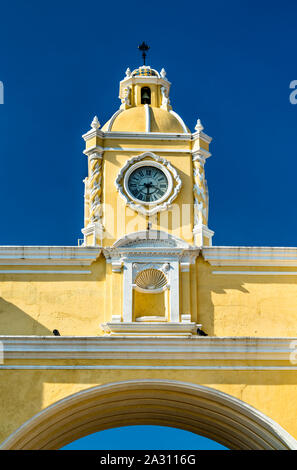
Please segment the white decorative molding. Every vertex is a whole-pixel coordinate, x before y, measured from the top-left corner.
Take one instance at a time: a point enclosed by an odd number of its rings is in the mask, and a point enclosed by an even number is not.
[[[145,125],[146,129],[146,133],[150,132],[151,130],[151,123],[150,110],[150,106],[147,104],[144,105],[145,113],[145,120],[146,124]]]
[[[150,152],[167,153],[165,154],[172,153],[179,153],[184,154],[191,153],[191,150],[187,149],[166,148],[165,147],[161,148],[152,148],[128,147],[124,147],[120,146],[122,147],[106,147],[105,146],[104,151],[127,152],[138,152],[136,153],[143,152]]]
[[[204,151],[199,150],[192,156],[194,183],[193,187],[194,203],[194,225],[193,232],[195,244],[198,246],[203,246],[206,238],[208,241],[208,245],[212,246],[212,239],[214,232],[208,228],[208,220],[209,198],[207,183],[205,176],[204,164],[207,157]],[[196,126],[198,133],[202,132],[203,127],[199,119]]]
[[[204,129],[204,128],[202,124],[200,119],[198,119],[196,124],[195,129],[199,135]]]
[[[297,271],[271,271],[265,270],[267,271],[212,271],[212,274],[219,275],[255,275],[276,276],[274,275],[281,276],[289,276],[287,275],[297,276]]]
[[[98,246],[97,240],[102,239],[104,230],[102,222],[102,203],[101,199],[103,178],[102,170],[103,148],[96,145],[96,146],[86,149],[83,153],[88,156],[89,176],[85,180],[85,215],[84,219],[87,224],[82,230],[84,237],[84,246],[87,242],[87,236],[92,235],[93,237],[93,246]]]
[[[108,322],[101,325],[105,332],[112,337],[125,335],[147,337],[155,336],[168,337],[191,337],[197,330],[201,325],[191,322],[184,323],[180,322],[168,322],[164,321],[160,322],[156,321],[144,322],[134,321],[136,322],[121,322],[117,323],[113,322]]]
[[[97,116],[95,115],[91,124],[91,128],[95,130],[100,128],[100,123]]]
[[[62,246],[0,246],[0,266],[9,265],[16,266],[53,266],[68,266],[72,265],[77,266],[88,266],[98,258],[101,253],[101,249],[97,247],[82,247],[74,246],[72,247]]]
[[[212,238],[214,234],[214,231],[210,230],[206,225],[202,224],[198,224],[194,226],[193,233],[195,241],[195,245],[196,245],[200,247],[204,246],[204,238],[208,238],[209,246],[211,246],[212,242]]]
[[[116,272],[120,273],[122,271],[123,261],[121,260],[113,260],[112,263],[112,272]],[[108,260],[107,261],[108,263]]]
[[[122,168],[119,173],[115,183],[117,190],[126,203],[131,209],[149,216],[161,211],[167,210],[180,191],[182,184],[180,177],[174,167],[165,159],[151,152],[145,152],[128,160]],[[155,203],[151,203],[137,202],[127,190],[125,175],[129,175],[138,165],[152,165],[160,167],[165,173],[168,179],[168,190],[163,198]],[[166,201],[164,201],[164,197],[168,197]],[[171,194],[168,193],[170,189]]]
[[[148,263],[132,263],[132,273],[133,287],[140,292],[147,293],[158,293],[162,292],[170,287],[168,276],[170,269],[170,264],[166,263],[162,265],[161,263],[156,264]]]
[[[167,111],[169,111],[171,108],[170,104],[168,88],[167,90],[163,85],[161,88],[162,101],[161,105],[161,109],[163,109]],[[188,130],[185,131],[188,132]],[[164,70],[163,68],[162,70]]]
[[[181,314],[181,322],[184,323],[191,323],[191,314]]]
[[[155,206],[156,204],[160,205],[160,203],[167,199],[171,194],[173,190],[173,180],[172,173],[162,164],[156,161],[146,160],[141,161],[133,164],[124,172],[123,183],[124,189],[129,198],[137,204],[148,206]],[[168,187],[164,195],[154,203],[142,201],[134,197],[130,192],[128,184],[130,175],[137,169],[146,166],[151,166],[161,170],[165,175],[168,183]]]
[[[81,230],[84,236],[84,246],[87,246],[87,237],[90,235],[94,236],[93,237],[93,246],[99,246],[97,242],[99,238],[101,242],[102,241],[104,233],[104,229],[102,224],[101,221],[100,221],[93,223],[89,223],[86,227]]]
[[[223,246],[215,246],[211,247],[204,247],[202,251],[204,259],[214,266],[258,266],[297,267],[297,248],[293,247],[265,247]]]
[[[109,121],[108,124],[107,132],[105,132],[105,134],[106,138],[109,134],[114,135],[114,132],[112,132],[112,127],[114,122],[116,118],[123,110],[124,109],[119,109],[119,110],[115,112]]]
[[[86,141],[86,142],[95,137],[103,137],[104,135],[100,128],[100,123],[97,116],[95,116],[91,124],[91,129],[81,137]]]
[[[192,134],[188,132],[186,133],[175,133],[153,132],[148,133],[142,132],[132,132],[116,131],[112,131],[111,132],[109,128],[104,134],[105,138],[109,139],[132,140],[158,140],[165,141],[163,140],[174,141],[192,141]],[[123,110],[119,110],[113,115],[112,119],[117,117],[116,116]]]
[[[187,382],[148,378],[150,379],[126,380],[98,385],[94,387],[81,390],[54,403],[32,417],[5,440],[1,446],[1,450],[58,449],[78,438],[97,429],[103,430],[111,426],[124,426],[128,424],[138,425],[153,420],[153,424],[163,425],[190,430],[198,435],[204,435],[232,449],[284,450],[297,449],[297,441],[276,422],[248,404],[237,398],[216,389]],[[185,414],[185,409],[191,411]]]
[[[133,288],[150,295],[152,292],[137,285],[137,275],[149,269],[155,269],[163,273],[167,280],[167,283],[154,291],[154,293],[162,292],[166,289],[169,289],[168,296],[166,293],[166,303],[166,321],[161,323],[181,325],[180,312],[180,301],[179,297],[180,285],[179,275],[180,265],[189,267],[196,259],[200,252],[199,248],[191,246],[183,240],[173,236],[165,232],[153,230],[131,233],[118,240],[112,247],[103,249],[103,253],[108,262],[122,264],[123,274],[123,323],[127,324],[127,328],[122,323],[121,330],[123,335],[135,335],[135,328],[130,328],[129,324],[134,323],[138,325],[139,321],[133,321]],[[142,331],[138,334],[151,335],[152,331],[149,321],[142,321]],[[184,330],[178,330],[178,326],[176,335],[172,329],[165,334],[169,336],[184,334]],[[109,327],[105,327],[106,331],[112,333]],[[154,319],[153,324],[159,323]],[[155,336],[159,335],[157,330]],[[118,331],[113,334],[120,334]]]
[[[198,139],[202,140],[209,144],[213,140],[212,137],[211,137],[206,134],[201,130],[195,130],[197,131],[192,134],[192,140],[195,141]]]
[[[161,79],[162,78],[165,80],[167,80],[166,75],[166,71],[163,67],[160,72]]]
[[[131,98],[130,100],[131,94],[131,87],[126,86],[128,87],[124,88],[121,100],[122,104],[121,103],[120,109],[123,110],[128,109],[131,105]],[[111,127],[108,129],[111,130]]]
[[[182,119],[177,113],[172,110],[168,111],[176,118],[182,127],[184,132],[186,133],[190,132],[189,131],[187,127]]]
[[[297,366],[243,366],[231,366],[221,365],[217,366],[211,365],[200,366],[192,365],[137,365],[126,365],[121,364],[103,365],[53,365],[50,364],[46,365],[25,364],[27,365],[19,364],[11,364],[7,365],[0,365],[0,370],[197,370],[204,371],[208,370],[215,371],[271,371],[286,372],[288,371],[293,372],[297,370]]]
[[[27,360],[38,359],[57,359],[61,360],[70,359],[87,359],[91,360],[106,359],[144,359],[152,360],[161,359],[172,360],[219,361],[217,367],[222,367],[221,361],[229,360],[237,363],[227,365],[230,368],[247,366],[238,364],[238,360],[245,362],[249,360],[261,362],[255,365],[263,367],[269,361],[275,361],[276,365],[270,364],[272,368],[279,365],[279,362],[290,363],[290,356],[294,348],[292,344],[297,341],[297,337],[211,337],[191,336],[191,338],[155,338],[133,337],[111,338],[107,336],[86,337],[74,336],[9,336],[1,335],[0,339],[4,350],[4,360],[17,359]],[[284,366],[289,369],[293,368],[289,364]],[[209,368],[212,364],[204,366]]]
[[[200,163],[204,163],[207,158],[211,157],[212,154],[208,151],[202,148],[191,151],[193,152],[192,153],[192,156],[193,162],[197,160],[202,162]]]
[[[68,275],[71,274],[80,275],[91,274],[91,271],[87,270],[26,270],[22,269],[14,270],[1,270],[0,268],[0,275],[3,274],[11,274],[9,275],[16,274],[23,274],[30,275],[28,274],[34,275],[39,274],[37,275],[50,274]]]

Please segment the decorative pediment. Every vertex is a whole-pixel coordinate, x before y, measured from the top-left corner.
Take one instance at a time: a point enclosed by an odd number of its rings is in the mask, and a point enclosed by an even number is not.
[[[146,248],[171,248],[190,249],[191,247],[188,243],[179,238],[172,235],[166,232],[154,230],[146,230],[148,231],[135,232],[127,235],[121,238],[114,243],[113,248],[119,249],[124,248]]]

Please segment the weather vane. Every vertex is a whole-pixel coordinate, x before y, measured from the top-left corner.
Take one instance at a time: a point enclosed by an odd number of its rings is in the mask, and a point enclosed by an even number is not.
[[[141,52],[142,50],[142,56],[144,64],[142,65],[145,65],[146,57],[147,54],[146,53],[150,48],[144,41],[142,44],[138,46],[138,48]]]

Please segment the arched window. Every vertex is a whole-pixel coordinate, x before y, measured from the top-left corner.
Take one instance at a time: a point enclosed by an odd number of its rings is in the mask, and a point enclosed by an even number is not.
[[[149,87],[142,87],[141,90],[141,104],[151,104],[151,91]]]

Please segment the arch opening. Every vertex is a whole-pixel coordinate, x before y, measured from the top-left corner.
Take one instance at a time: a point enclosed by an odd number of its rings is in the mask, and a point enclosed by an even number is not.
[[[213,440],[231,449],[266,449],[297,449],[297,442],[283,428],[259,411],[247,404],[229,395],[214,389],[190,383],[166,380],[151,379],[111,383],[87,389],[65,398],[43,410],[14,432],[2,445],[0,449],[46,449],[50,450],[59,449],[69,443],[82,437],[102,430],[131,425],[156,425],[172,427],[190,431]]]
[[[191,432],[179,429],[153,425],[138,425],[134,426],[124,426],[120,428],[115,428],[101,431],[76,440],[59,450],[129,450],[221,450],[228,450],[227,448],[214,441]]]

